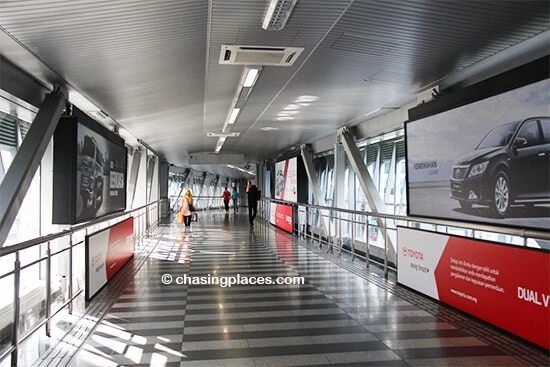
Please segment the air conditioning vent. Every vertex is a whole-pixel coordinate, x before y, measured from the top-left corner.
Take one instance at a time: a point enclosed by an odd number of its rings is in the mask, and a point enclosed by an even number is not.
[[[237,65],[258,65],[281,66],[292,66],[304,49],[296,47],[277,47],[255,46],[222,45],[219,61],[220,64]]]

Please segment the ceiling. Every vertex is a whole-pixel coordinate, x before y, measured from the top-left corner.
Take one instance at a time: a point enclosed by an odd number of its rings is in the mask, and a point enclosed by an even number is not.
[[[0,25],[3,36],[0,50],[4,56],[50,86],[56,83],[67,88],[72,97],[77,90],[108,116],[101,123],[118,126],[122,136],[129,140],[136,139],[175,166],[197,168],[232,177],[241,177],[243,173],[219,164],[232,162],[238,165],[262,161],[288,149],[334,134],[339,127],[367,121],[372,111],[399,107],[416,100],[418,93],[452,79],[454,83],[463,82],[472,68],[533,38],[549,33],[549,1],[450,1],[298,0],[285,28],[277,31],[265,30],[261,27],[269,0],[0,0]],[[303,47],[303,51],[292,66],[264,66],[232,130],[240,136],[228,138],[220,153],[213,153],[218,139],[206,134],[221,132],[231,107],[244,66],[219,64],[221,48],[225,45]],[[196,159],[197,166],[190,165],[190,156]]]

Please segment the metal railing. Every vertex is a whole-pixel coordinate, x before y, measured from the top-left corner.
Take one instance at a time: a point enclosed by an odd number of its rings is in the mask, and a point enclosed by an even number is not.
[[[60,232],[44,236],[6,247],[0,248],[0,260],[4,264],[13,260],[13,269],[8,269],[4,266],[0,275],[0,282],[4,295],[3,300],[9,300],[8,286],[13,283],[12,303],[0,304],[0,363],[11,354],[11,365],[16,367],[21,344],[44,327],[46,335],[50,336],[53,317],[65,309],[72,315],[74,307],[86,307],[82,302],[84,289],[83,280],[85,236],[123,221],[131,217],[134,217],[134,229],[135,247],[139,247],[139,243],[150,234],[150,230],[159,223],[161,214],[161,200],[123,213],[116,213],[69,228]],[[33,281],[29,282],[30,277]]]
[[[194,201],[195,205],[198,210],[203,210],[220,209],[224,207],[223,199],[222,196],[193,196]],[[173,195],[169,197],[170,207],[173,212],[177,212],[179,208],[181,200],[181,196],[175,196]],[[231,206],[233,201],[231,199]]]
[[[290,202],[263,198],[259,206],[259,215],[266,221],[270,222],[270,203],[289,205],[293,207],[293,213],[292,226],[294,235],[303,237],[318,244],[319,248],[331,252],[347,253],[353,262],[356,257],[364,260],[368,269],[370,263],[375,263],[382,266],[386,277],[389,270],[397,271],[397,226],[416,228],[447,234],[456,234],[460,231],[460,236],[478,239],[486,239],[489,234],[492,241],[526,247],[534,247],[535,243],[539,247],[550,251],[550,232],[546,232],[527,229],[520,229],[497,226],[427,218],[385,214]]]

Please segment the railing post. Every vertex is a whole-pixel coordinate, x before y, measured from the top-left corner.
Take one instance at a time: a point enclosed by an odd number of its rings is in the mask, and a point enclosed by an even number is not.
[[[323,231],[327,231],[326,230],[324,223],[324,215],[322,210],[320,208],[319,210],[319,215],[320,221],[319,234],[320,248],[322,248],[323,240]],[[327,234],[327,232],[324,233]],[[328,246],[328,241],[327,244]]]
[[[338,219],[338,223],[339,241],[339,252],[341,253],[343,245],[342,238],[342,214],[343,213],[339,212]]]
[[[45,323],[46,330],[46,334],[49,338],[51,335],[51,277],[51,244],[48,240],[46,251],[46,311],[46,325]]]
[[[19,252],[15,252],[16,259],[14,265],[14,300],[13,313],[13,317],[12,344],[14,348],[11,357],[11,366],[18,366],[19,336],[19,328],[20,320],[19,316],[20,310],[20,271],[21,266],[19,258]]]
[[[333,253],[333,244],[331,232],[332,220],[331,221],[332,213],[332,209],[329,213],[328,221],[328,226],[327,243],[329,247],[328,246],[327,252]]]
[[[68,287],[69,287],[68,292],[69,302],[68,307],[68,311],[70,315],[72,315],[73,309],[73,235],[72,231],[69,237],[69,271],[68,278],[69,276]]]
[[[384,256],[384,275],[386,279],[388,276],[388,251],[389,253],[388,244],[388,237],[387,222],[387,218],[384,217],[384,222],[383,220],[384,228],[384,242],[385,240],[384,249],[385,247]]]
[[[368,270],[370,262],[369,245],[369,218],[367,214],[365,218],[366,222],[365,242],[366,246],[365,254],[366,260],[366,267]]]
[[[352,261],[356,260],[355,259],[355,214],[352,213],[351,216],[352,220],[351,221],[351,251]]]

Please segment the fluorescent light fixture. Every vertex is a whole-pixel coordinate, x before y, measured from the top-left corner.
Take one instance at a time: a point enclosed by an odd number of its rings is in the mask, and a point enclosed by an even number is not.
[[[218,140],[217,145],[216,143],[215,153],[219,153],[221,150],[225,142],[226,138],[227,137],[219,137]]]
[[[366,117],[370,115],[374,114],[382,110],[382,108],[378,108],[376,109],[371,111],[365,114],[364,113],[364,117]]]
[[[242,86],[245,87],[252,87],[255,83],[259,74],[260,70],[260,68],[251,68],[246,72],[246,76],[245,78]]]
[[[226,164],[227,167],[238,170],[245,173],[255,176],[256,174],[254,172],[247,170],[243,168],[228,164]]]
[[[101,111],[102,110],[98,107],[87,98],[80,93],[76,91],[70,91],[69,94],[69,101],[80,109],[85,112],[92,113],[97,113]]]
[[[265,30],[280,30],[284,28],[292,12],[297,0],[270,0],[266,13],[263,20],[262,27]]]
[[[234,124],[240,112],[240,108],[234,108],[231,113],[229,119],[228,118],[227,124],[230,125]]]

